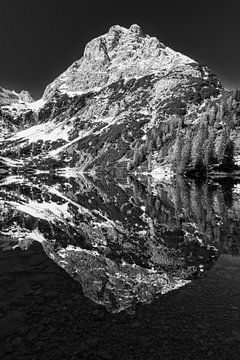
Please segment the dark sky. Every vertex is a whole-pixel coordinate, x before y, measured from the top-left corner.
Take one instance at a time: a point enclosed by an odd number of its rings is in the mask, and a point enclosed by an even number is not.
[[[40,97],[46,85],[53,80],[75,60],[81,57],[85,44],[93,38],[107,32],[110,26],[117,24],[129,27],[133,23],[140,24],[145,33],[158,37],[160,41],[177,50],[210,67],[219,77],[225,86],[231,88],[240,87],[240,5],[238,0],[229,0],[220,5],[219,1],[211,0],[174,0],[137,1],[113,0],[64,0],[7,0],[0,3],[0,86],[18,91],[22,89],[30,90],[36,98]]]

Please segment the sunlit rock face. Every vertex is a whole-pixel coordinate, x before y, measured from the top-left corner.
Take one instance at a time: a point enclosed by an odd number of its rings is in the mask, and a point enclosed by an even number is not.
[[[182,115],[190,113],[196,113],[206,99],[218,96],[221,89],[221,84],[208,68],[162,44],[158,39],[145,34],[138,25],[133,25],[128,29],[117,25],[110,28],[107,33],[91,41],[86,45],[83,56],[75,62],[62,74],[47,87],[41,100],[17,108],[9,107],[16,122],[20,124],[24,123],[20,132],[14,129],[5,134],[5,141],[0,144],[1,155],[7,158],[22,158],[27,166],[34,165],[43,168],[69,166],[84,170],[92,169],[101,171],[115,167],[124,168],[134,159],[134,148],[141,146],[150,147],[146,140],[151,132],[160,131],[158,127],[172,116],[176,116],[174,135],[168,141],[159,160],[171,163],[171,159],[176,138],[175,133]],[[154,167],[158,161],[157,154],[153,153]],[[21,119],[27,117],[27,123]],[[9,136],[11,131],[16,132]]]
[[[85,92],[106,86],[122,79],[125,81],[154,74],[163,77],[170,73],[170,71],[179,71],[179,76],[201,76],[201,72],[191,65],[198,65],[195,61],[167,47],[156,38],[145,35],[138,25],[133,25],[128,29],[117,25],[110,28],[108,33],[94,39],[86,45],[83,57],[72,64],[65,72],[46,88],[43,97],[48,98],[57,88],[61,91],[81,91]],[[161,82],[161,92],[163,93],[168,86],[175,87],[180,80],[168,77],[164,79],[158,79],[158,86]]]

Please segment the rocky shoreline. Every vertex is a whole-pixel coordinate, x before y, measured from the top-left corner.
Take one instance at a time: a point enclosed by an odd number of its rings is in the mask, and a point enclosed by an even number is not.
[[[183,359],[203,359],[240,359],[240,314],[239,310],[240,288],[240,263],[238,258],[233,259],[228,256],[220,257],[213,269],[203,277],[177,290],[160,297],[151,304],[137,307],[135,314],[120,313],[116,314],[107,313],[105,309],[84,297],[80,284],[74,281],[68,274],[49,259],[43,251],[41,245],[34,243],[27,251],[17,249],[0,253],[0,339],[1,343],[0,359],[7,360],[75,359],[144,359]]]

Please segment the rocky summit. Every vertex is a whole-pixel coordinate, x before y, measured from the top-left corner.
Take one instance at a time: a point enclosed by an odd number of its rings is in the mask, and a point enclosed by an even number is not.
[[[47,98],[58,89],[63,92],[86,91],[98,91],[105,87],[122,80],[126,82],[132,79],[136,80],[153,74],[165,76],[171,71],[177,70],[184,74],[199,76],[198,71],[194,70],[189,64],[197,63],[189,58],[168,48],[157,39],[144,34],[138,25],[133,25],[128,29],[118,26],[111,27],[108,33],[104,35],[92,40],[85,48],[83,57],[77,61],[52,83],[46,89],[44,93],[44,98]],[[177,81],[171,81],[171,76],[164,79],[170,81],[165,82],[161,81],[162,86],[158,89],[158,94],[166,88],[175,86]]]
[[[186,56],[167,47],[156,38],[145,34],[138,25],[133,25],[128,29],[117,25],[111,27],[107,33],[92,40],[86,45],[83,56],[72,64],[64,73],[47,86],[41,99],[34,102],[25,92],[19,101],[2,101],[0,92],[1,139],[0,150],[2,166],[13,166],[43,169],[70,167],[82,172],[115,171],[121,170],[150,172],[158,176],[163,173],[174,171],[196,175],[215,170],[228,172],[235,171],[240,157],[239,132],[239,94],[224,90],[217,77],[206,67]]]

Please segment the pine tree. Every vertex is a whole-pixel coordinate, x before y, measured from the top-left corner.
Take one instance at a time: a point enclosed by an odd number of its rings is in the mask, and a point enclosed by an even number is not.
[[[224,114],[223,109],[223,107],[221,103],[219,106],[218,104],[218,109],[216,114],[216,118],[215,125],[218,126],[218,125],[223,119]]]
[[[209,120],[209,124],[212,125],[214,124],[216,117],[216,110],[215,106],[212,106],[208,112]]]
[[[147,152],[147,148],[146,148],[145,144],[141,144],[139,148],[139,160],[138,162],[140,163],[145,160]]]
[[[192,165],[194,169],[194,170],[198,170],[202,169],[204,165],[203,162],[203,145],[205,138],[206,131],[206,127],[202,125],[199,129],[196,135],[193,140],[191,153]]]
[[[160,149],[162,145],[162,141],[160,136],[159,133],[156,139],[156,146],[158,150]]]
[[[180,174],[181,173],[184,173],[189,165],[191,161],[191,156],[192,138],[191,132],[192,131],[188,130],[185,138],[185,142],[182,148],[181,155],[181,159],[178,170]]]
[[[226,126],[222,131],[218,148],[217,157],[218,162],[221,164],[223,163],[224,158],[227,144],[228,140],[226,128]]]
[[[221,100],[221,104],[222,108],[223,116],[228,112],[229,107],[226,95],[224,95]]]
[[[148,167],[148,171],[151,171],[152,169],[152,155],[150,152],[147,159]]]
[[[240,90],[239,89],[235,89],[237,90],[234,90],[233,94],[233,98],[236,102],[240,102]]]
[[[17,147],[17,154],[19,158],[21,153],[21,148],[19,144]]]
[[[226,113],[232,110],[233,102],[233,98],[234,97],[230,96],[226,99],[227,107]]]
[[[139,157],[139,141],[137,141],[134,148],[133,153],[133,157],[132,166],[134,167],[138,165]]]
[[[179,132],[179,136],[178,134],[175,145],[174,153],[174,157],[175,165],[178,166],[180,164],[181,160],[182,151],[183,145],[183,141],[181,136]]]
[[[180,118],[178,123],[177,130],[177,136],[179,136],[182,128],[183,126],[183,122]]]
[[[233,142],[232,140],[228,140],[225,149],[225,151],[222,163],[223,169],[229,172],[231,172],[233,170],[234,166],[234,147]]]
[[[214,144],[215,133],[213,132],[211,132],[209,137],[204,143],[203,149],[204,155],[204,164],[206,168],[208,168],[215,163],[216,163],[216,157],[215,153]]]
[[[152,152],[154,147],[153,140],[149,140],[148,144],[147,145],[147,152],[150,153]]]
[[[133,169],[133,165],[130,159],[127,164],[127,170],[130,171]]]

